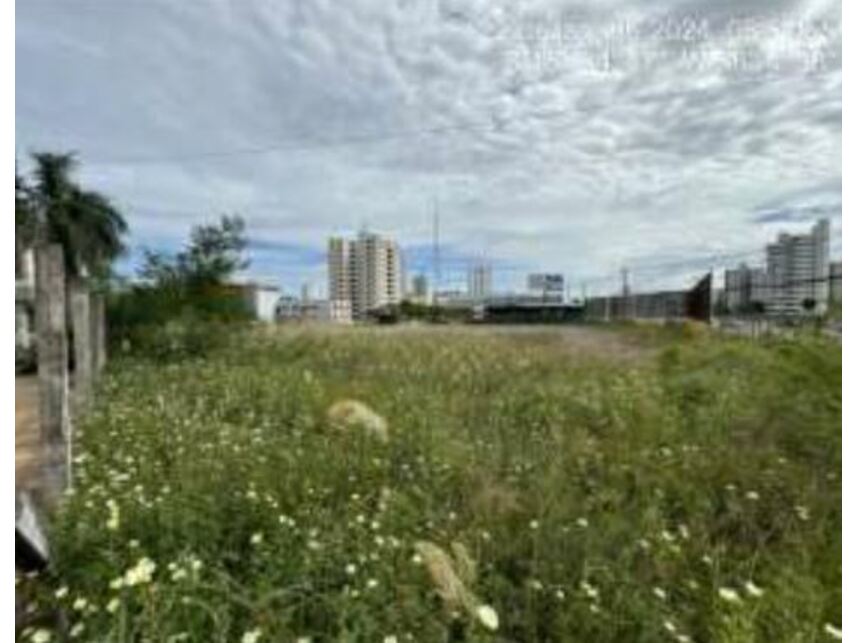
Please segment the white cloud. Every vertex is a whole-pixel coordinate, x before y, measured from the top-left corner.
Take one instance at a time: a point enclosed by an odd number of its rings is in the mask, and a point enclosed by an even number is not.
[[[309,1],[284,4],[273,0],[128,3],[120,5],[74,1],[21,4],[17,13],[17,127],[19,156],[29,149],[79,149],[87,179],[127,207],[137,239],[181,238],[194,219],[236,209],[247,214],[251,229],[276,241],[323,247],[326,234],[365,223],[397,235],[408,245],[430,241],[429,209],[434,196],[440,201],[444,241],[465,254],[488,253],[498,259],[588,278],[615,273],[620,265],[647,265],[659,258],[698,257],[762,244],[770,230],[753,222],[759,205],[841,180],[841,31],[835,2],[706,3],[675,0],[653,9],[650,2],[575,3],[543,0],[534,3],[407,0],[389,3]],[[97,160],[176,158],[229,150],[259,153],[216,155],[175,163],[95,164]],[[301,273],[289,267],[288,281]]]

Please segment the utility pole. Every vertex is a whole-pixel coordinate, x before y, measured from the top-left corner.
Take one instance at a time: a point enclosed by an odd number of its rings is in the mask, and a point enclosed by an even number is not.
[[[622,314],[623,318],[627,319],[631,317],[630,310],[630,295],[629,272],[627,267],[622,267],[621,271],[622,283]]]
[[[440,258],[439,235],[439,219],[437,203],[437,198],[434,196],[433,203],[433,265],[434,297],[436,301],[440,283]]]

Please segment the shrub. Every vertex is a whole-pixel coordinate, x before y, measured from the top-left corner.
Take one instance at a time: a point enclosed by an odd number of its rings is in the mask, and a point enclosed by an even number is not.
[[[137,287],[132,290],[115,294],[109,301],[108,314],[109,339],[112,347],[158,360],[168,360],[201,356],[222,345],[230,327],[248,321],[251,317],[246,305],[239,295],[227,287],[212,287],[197,293],[172,292],[164,287]]]

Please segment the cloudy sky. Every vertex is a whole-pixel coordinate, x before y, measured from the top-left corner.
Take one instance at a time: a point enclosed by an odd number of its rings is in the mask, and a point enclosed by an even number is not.
[[[32,150],[77,150],[82,181],[110,195],[127,215],[133,232],[123,269],[131,271],[142,247],[175,250],[193,225],[229,211],[244,214],[251,234],[251,273],[275,278],[289,291],[308,281],[323,292],[326,237],[366,227],[395,236],[405,248],[410,271],[431,270],[432,210],[439,210],[443,281],[462,284],[466,265],[481,256],[491,261],[500,288],[522,287],[528,270],[564,272],[575,289],[586,283],[590,293],[616,289],[621,266],[628,266],[635,289],[680,286],[710,267],[761,259],[763,244],[781,230],[803,230],[818,216],[831,217],[834,255],[841,254],[841,28],[839,3],[822,0],[593,0],[589,2],[477,0],[181,0],[29,0],[16,5],[16,153],[22,164]]]

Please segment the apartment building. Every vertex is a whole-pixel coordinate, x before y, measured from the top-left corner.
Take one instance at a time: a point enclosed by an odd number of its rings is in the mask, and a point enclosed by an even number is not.
[[[829,299],[829,221],[820,219],[807,234],[794,234],[781,233],[776,242],[767,246],[766,250],[768,278],[771,294],[767,302],[767,309],[774,315],[825,314]]]
[[[402,299],[404,274],[400,249],[394,241],[363,230],[356,239],[330,238],[328,245],[328,258],[329,298],[331,305],[337,309],[340,320],[345,321],[345,309],[350,311],[349,319],[359,320],[366,319],[369,312],[387,305],[399,303]]]
[[[492,270],[490,265],[486,263],[480,263],[470,267],[468,274],[468,294],[471,300],[475,302],[486,300],[492,295]]]

